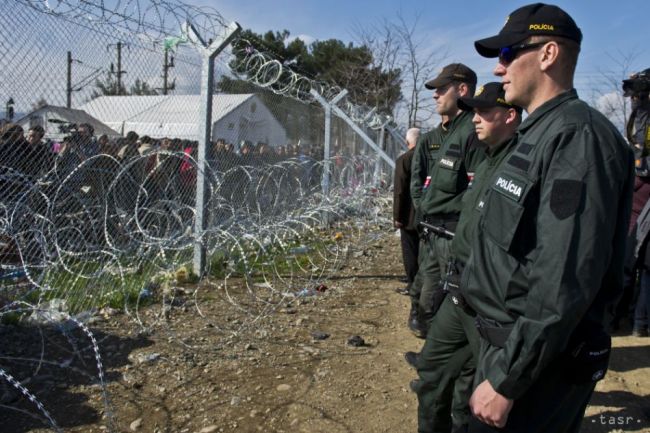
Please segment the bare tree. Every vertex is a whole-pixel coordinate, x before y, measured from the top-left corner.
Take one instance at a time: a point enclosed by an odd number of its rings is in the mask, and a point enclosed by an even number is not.
[[[600,78],[596,83],[596,87],[593,89],[592,100],[592,104],[617,126],[619,130],[624,131],[625,127],[626,121],[630,113],[630,105],[628,99],[623,96],[622,87],[622,80],[629,78],[630,74],[636,71],[634,68],[636,59],[640,57],[638,52],[625,52],[619,51],[614,55],[608,52],[606,54],[615,66],[613,70],[599,70]]]
[[[428,45],[428,41],[423,37],[417,37],[420,32],[418,14],[411,20],[406,19],[402,13],[398,12],[394,21],[385,19],[373,26],[365,27],[358,25],[353,34],[360,44],[367,46],[372,52],[378,67],[388,67],[401,70],[402,92],[400,102],[392,116],[404,120],[408,127],[418,126],[432,116],[434,105],[432,99],[425,92],[424,83],[434,75],[434,71],[447,55],[445,48]]]
[[[422,38],[417,39],[419,16],[416,17],[410,25],[400,12],[397,16],[398,21],[397,28],[401,44],[401,64],[403,64],[403,79],[405,83],[404,90],[406,94],[405,102],[409,127],[420,126],[420,122],[431,117],[434,105],[431,98],[423,95],[425,91],[424,83],[434,75],[434,71],[447,55],[443,47],[434,47],[426,46],[426,40]]]

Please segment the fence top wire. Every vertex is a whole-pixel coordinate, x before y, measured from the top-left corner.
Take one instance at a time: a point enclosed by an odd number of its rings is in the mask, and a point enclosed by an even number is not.
[[[41,12],[82,25],[93,25],[95,29],[103,27],[121,31],[129,35],[135,35],[143,42],[153,42],[154,44],[173,43],[170,38],[186,39],[186,35],[181,34],[181,29],[186,22],[190,22],[201,36],[207,41],[223,33],[229,22],[215,9],[203,6],[195,6],[172,0],[118,0],[109,2],[104,0],[15,0]],[[337,85],[309,78],[295,71],[264,50],[264,47],[256,47],[249,41],[238,38],[233,45],[233,62],[229,62],[230,71],[235,77],[249,81],[264,89],[307,103],[314,103],[310,90],[314,89],[327,100],[332,99],[343,90]],[[392,117],[376,113],[371,108],[360,106],[347,99],[339,104],[351,119],[372,129],[379,129],[392,121]]]
[[[95,23],[101,23],[120,28],[130,33],[146,35],[154,39],[161,39],[172,34],[177,34],[181,24],[189,21],[204,38],[208,39],[220,34],[223,28],[227,26],[227,21],[215,9],[204,6],[195,6],[172,0],[117,0],[113,1],[99,0],[15,0],[40,11],[75,21],[84,20]]]

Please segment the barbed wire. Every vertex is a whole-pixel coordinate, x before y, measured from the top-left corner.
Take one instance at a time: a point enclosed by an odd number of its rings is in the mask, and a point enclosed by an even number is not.
[[[16,0],[39,11],[74,21],[84,21],[120,29],[128,33],[144,35],[152,39],[162,40],[171,34],[177,34],[182,24],[188,21],[206,38],[216,37],[228,23],[216,9],[206,6],[199,7],[172,0],[117,0],[112,8],[106,0]]]
[[[217,163],[207,165],[209,222],[206,231],[197,236],[192,233],[194,210],[179,194],[180,174],[172,174],[163,167],[189,163],[196,175],[197,162],[183,152],[157,151],[121,163],[109,154],[91,157],[66,174],[59,165],[35,181],[3,166],[0,183],[9,188],[0,206],[0,225],[3,237],[15,246],[16,261],[9,264],[6,248],[1,261],[3,285],[0,295],[0,321],[18,315],[39,326],[67,322],[82,331],[91,342],[108,423],[112,416],[97,340],[80,318],[90,318],[113,299],[124,299],[124,307],[145,330],[165,325],[171,308],[185,292],[182,287],[191,277],[191,252],[196,240],[206,245],[211,260],[208,286],[189,289],[196,311],[208,322],[228,332],[240,333],[280,308],[314,294],[345,261],[353,248],[363,248],[364,239],[361,235],[369,224],[388,225],[387,200],[367,186],[376,161],[370,158],[338,158],[333,162],[332,189],[328,196],[322,196],[319,183],[324,163],[308,159],[291,159],[273,164],[239,165],[224,169]],[[243,319],[229,331],[203,314],[201,292],[216,288]],[[56,421],[34,394],[26,389],[6,371],[0,369],[0,376],[31,402],[55,431],[61,431]],[[142,316],[142,307],[154,300],[160,301],[160,312],[152,317]],[[138,175],[134,168],[141,167],[155,159],[165,161],[146,175]],[[76,346],[65,327],[58,326],[71,346]],[[63,304],[70,313],[56,310]],[[323,225],[323,217],[329,221],[329,228]]]
[[[335,157],[326,161],[322,155],[323,112],[312,107],[312,88],[329,100],[342,89],[304,77],[277,60],[240,40],[245,53],[231,52],[217,60],[235,75],[284,98],[269,113],[291,98],[305,103],[304,113],[292,112],[294,125],[281,125],[292,129],[293,139],[287,131],[271,148],[293,147],[292,157],[271,152],[245,158],[231,153],[213,154],[201,173],[195,156],[196,144],[178,139],[172,150],[143,150],[126,146],[129,156],[116,152],[125,139],[113,136],[108,146],[100,149],[96,141],[76,146],[77,129],[69,129],[37,147],[53,159],[39,168],[41,153],[25,154],[30,145],[4,128],[0,140],[0,325],[0,335],[5,342],[0,351],[0,406],[60,432],[66,425],[57,403],[70,385],[90,383],[97,398],[92,410],[100,412],[109,431],[117,431],[106,372],[111,370],[99,353],[113,336],[105,336],[91,325],[122,310],[139,336],[157,332],[190,349],[201,350],[186,337],[203,332],[199,329],[181,332],[172,324],[177,310],[191,311],[225,341],[266,329],[277,311],[313,299],[314,303],[353,254],[367,247],[377,233],[392,226],[386,193],[392,173],[384,171],[376,177],[377,158],[343,121],[336,125]],[[172,2],[133,0],[110,2],[78,0],[20,0],[4,6],[3,38],[15,55],[3,58],[3,91],[24,102],[38,93],[60,99],[64,74],[57,62],[69,51],[84,62],[84,74],[73,75],[77,85],[88,83],[114,59],[107,52],[118,41],[130,43],[133,61],[128,66],[133,77],[151,77],[151,60],[162,60],[161,46],[167,36],[179,37],[180,26],[188,20],[206,40],[220,33],[228,22],[215,11]],[[195,89],[200,65],[197,53],[180,46],[176,52],[177,77],[185,76],[185,87]],[[345,99],[339,106],[364,127],[375,128],[387,120]],[[206,179],[206,229],[195,232],[197,177]],[[203,245],[207,256],[206,278],[197,283],[192,266],[195,245]],[[12,44],[13,32],[42,16],[42,33]],[[43,388],[43,372],[57,378],[62,386],[53,391]],[[228,138],[244,148],[253,125]],[[25,69],[20,62],[35,52],[39,60],[32,70]],[[215,296],[229,316],[227,320],[212,311]],[[88,88],[76,97],[78,102],[94,98]],[[41,126],[75,126],[57,118],[57,124]],[[67,33],[53,35],[60,23]],[[328,190],[323,184],[329,169]],[[166,122],[176,122],[176,111]]]
[[[233,59],[229,64],[232,71],[236,76],[281,96],[287,96],[305,103],[314,103],[314,98],[310,90],[315,91],[329,101],[338,95],[343,89],[339,86],[309,78],[295,71],[290,67],[284,64],[270,53],[258,51],[253,43],[240,37],[233,45]],[[384,114],[377,113],[375,109],[361,106],[347,98],[340,104],[344,112],[355,122],[375,130],[381,128],[392,121],[392,117]]]

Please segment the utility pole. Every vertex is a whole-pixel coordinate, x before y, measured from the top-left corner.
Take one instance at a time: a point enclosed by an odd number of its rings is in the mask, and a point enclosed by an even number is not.
[[[121,85],[121,76],[123,72],[121,68],[121,52],[122,44],[118,40],[117,45],[117,94],[120,95],[121,93],[122,86]]]
[[[163,94],[166,95],[168,94],[168,90],[173,90],[174,85],[172,82],[171,88],[168,84],[168,73],[169,69],[174,67],[174,56],[169,57],[168,48],[165,48],[164,53],[163,76]]]
[[[67,71],[66,78],[67,76],[66,87],[66,107],[71,109],[71,101],[72,87],[71,76],[72,56],[71,51],[67,51]]]
[[[117,69],[116,71],[112,62],[110,68],[110,73],[115,74],[116,78],[116,84],[117,88],[115,93],[118,95],[122,95],[122,75],[127,73],[122,68],[121,57],[121,53],[123,46],[119,40],[116,45],[117,53]],[[107,45],[107,49],[112,46],[112,44]]]

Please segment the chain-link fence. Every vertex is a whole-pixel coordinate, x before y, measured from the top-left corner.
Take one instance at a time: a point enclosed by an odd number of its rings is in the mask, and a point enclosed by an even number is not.
[[[220,290],[227,302],[251,322],[322,284],[342,263],[370,224],[387,223],[386,200],[378,193],[392,185],[392,161],[402,149],[401,135],[387,128],[390,120],[351,103],[339,89],[305,78],[237,36],[237,28],[215,12],[178,3],[143,0],[119,3],[111,10],[102,1],[60,0],[51,1],[13,0],[0,3],[0,43],[4,53],[0,60],[0,101],[5,102],[5,114],[0,126],[0,318],[4,324],[18,322],[38,327],[59,323],[57,349],[94,356],[100,384],[105,379],[97,342],[84,320],[113,308],[125,309],[144,327],[164,319],[182,284],[204,275],[210,283],[194,286],[194,299],[200,313],[199,290]],[[38,398],[20,383],[39,371],[4,349],[0,351],[0,404],[5,405],[8,387],[34,404],[15,411],[28,412],[57,431],[61,429]],[[162,311],[149,322],[140,312],[140,306],[159,302]],[[107,418],[110,425],[110,405],[103,387]],[[80,350],[78,338],[87,338],[90,345]],[[70,328],[81,330],[81,337],[71,338]],[[213,59],[205,53],[220,43]],[[247,320],[233,325],[239,330]]]

